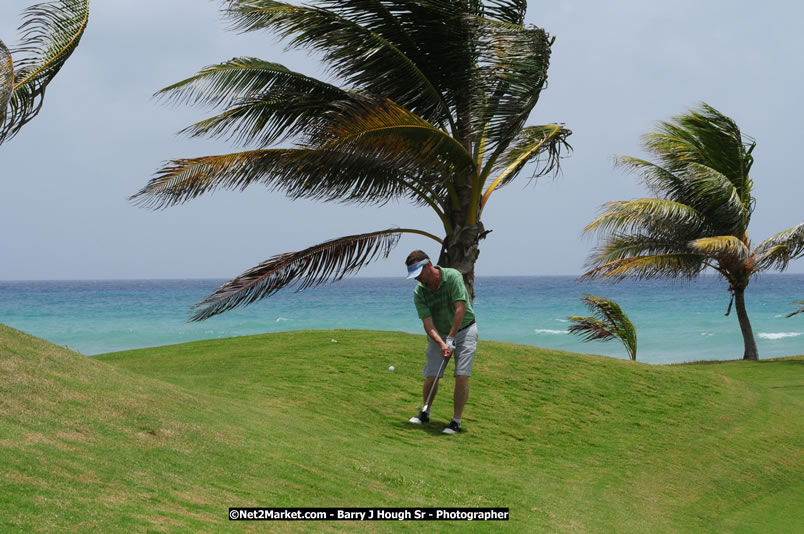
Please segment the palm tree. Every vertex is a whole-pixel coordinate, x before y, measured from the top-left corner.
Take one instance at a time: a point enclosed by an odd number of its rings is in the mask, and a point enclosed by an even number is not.
[[[568,332],[581,335],[585,341],[607,341],[613,339],[619,339],[625,347],[631,360],[635,361],[637,352],[637,336],[635,327],[616,302],[602,297],[586,294],[582,299],[593,314],[593,317],[570,316],[569,320],[574,323],[568,327]]]
[[[524,26],[525,0],[321,0],[309,7],[268,0],[229,0],[227,13],[237,29],[248,31],[268,29],[290,40],[290,46],[316,50],[342,85],[336,86],[260,59],[242,57],[207,67],[196,75],[158,92],[169,101],[210,104],[223,108],[222,112],[185,129],[192,136],[225,136],[254,149],[228,154],[170,161],[132,200],[156,209],[178,204],[215,189],[242,189],[257,184],[286,193],[289,198],[380,205],[401,198],[432,209],[440,224],[443,238],[420,229],[390,228],[338,238],[295,252],[279,254],[230,281],[197,306],[193,319],[199,320],[271,295],[287,285],[311,286],[353,273],[374,259],[387,256],[402,234],[415,233],[433,238],[440,246],[439,264],[460,269],[470,294],[474,296],[474,270],[480,240],[489,233],[480,218],[492,192],[512,182],[528,164],[536,163],[532,178],[556,171],[569,131],[560,124],[524,126],[546,83],[552,39],[543,29]]]
[[[728,281],[745,344],[744,359],[756,360],[759,356],[745,305],[744,293],[752,276],[772,268],[783,271],[790,261],[804,256],[804,222],[778,233],[753,248],[746,233],[755,205],[749,173],[753,162],[754,139],[743,135],[735,122],[708,105],[702,103],[700,108],[675,118],[670,122],[661,122],[655,130],[644,137],[644,147],[658,159],[656,163],[628,156],[618,157],[618,164],[636,172],[657,198],[610,202],[604,206],[604,212],[585,229],[601,233],[601,244],[590,257],[586,279],[607,278],[617,280],[625,278],[679,277],[692,279],[708,268],[715,270]]]
[[[788,318],[800,313],[804,313],[804,301],[797,301],[792,304],[799,306],[799,309],[787,315],[786,318]]]
[[[23,22],[19,29],[22,37],[19,47],[10,51],[0,40],[0,144],[16,135],[22,127],[38,114],[42,106],[46,87],[54,78],[77,47],[87,25],[89,12],[89,0],[59,0],[28,7],[23,14]],[[22,58],[12,62],[12,54],[22,54]]]

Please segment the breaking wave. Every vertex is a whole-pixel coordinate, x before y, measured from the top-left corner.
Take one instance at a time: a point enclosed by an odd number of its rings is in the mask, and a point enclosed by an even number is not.
[[[780,339],[790,337],[794,337],[801,336],[803,333],[795,332],[783,332],[781,333],[759,333],[758,335],[760,338],[772,340]]]

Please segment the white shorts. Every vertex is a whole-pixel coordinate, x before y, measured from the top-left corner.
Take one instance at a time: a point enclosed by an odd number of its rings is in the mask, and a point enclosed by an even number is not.
[[[455,367],[454,376],[471,376],[471,371],[477,347],[478,335],[478,328],[476,322],[458,332],[456,336],[456,347],[451,358],[455,360]],[[444,359],[441,354],[440,345],[433,340],[428,335],[428,345],[426,350],[427,362],[423,371],[422,376],[427,377],[438,376],[443,378],[443,370],[438,374]],[[440,334],[442,339],[446,340],[446,334]]]

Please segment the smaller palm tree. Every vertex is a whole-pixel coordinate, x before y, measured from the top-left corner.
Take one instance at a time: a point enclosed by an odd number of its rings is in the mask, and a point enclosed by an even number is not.
[[[607,341],[613,339],[619,339],[625,347],[631,360],[636,360],[637,346],[637,340],[636,329],[628,317],[614,300],[587,294],[582,299],[595,317],[586,317],[572,316],[568,318],[573,324],[568,329],[569,333],[581,335],[585,341]]]
[[[792,304],[799,306],[798,310],[791,313],[786,316],[788,318],[800,313],[804,312],[804,301],[797,301]]]
[[[58,0],[32,6],[24,11],[22,24],[19,29],[21,33],[21,43],[10,51],[0,40],[0,143],[15,136],[23,126],[38,114],[42,105],[46,88],[60,70],[76,48],[86,28],[89,14],[89,0]],[[20,54],[20,58],[13,62],[11,54]]]
[[[754,139],[743,134],[733,120],[707,104],[701,104],[700,108],[677,117],[670,122],[662,122],[644,138],[646,150],[655,156],[656,162],[625,156],[619,158],[618,163],[640,175],[643,182],[656,196],[634,200],[609,202],[605,206],[605,212],[586,227],[585,231],[601,233],[601,243],[590,257],[585,278],[619,280],[629,277],[638,279],[661,278],[695,278],[709,268],[719,273],[728,283],[744,342],[744,360],[758,360],[759,354],[745,303],[745,291],[752,277],[771,269],[784,271],[791,261],[804,257],[804,221],[778,233],[753,246],[747,232],[756,201],[752,193],[754,183],[748,175],[753,163]]]

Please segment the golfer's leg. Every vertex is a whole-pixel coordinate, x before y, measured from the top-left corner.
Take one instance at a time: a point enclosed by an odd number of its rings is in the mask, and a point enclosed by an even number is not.
[[[476,351],[478,334],[477,325],[474,324],[459,332],[457,339],[458,345],[454,354],[455,364],[455,378],[456,382],[453,396],[454,402],[454,418],[460,420],[462,417],[463,410],[469,396],[469,381]]]
[[[433,386],[433,382],[438,378],[434,376],[430,376],[425,378],[423,389],[423,406],[428,404],[428,396],[430,395],[430,391]],[[433,390],[432,396],[429,400],[429,407],[431,408],[434,400],[436,396],[438,389],[438,385],[436,384]]]
[[[454,419],[461,419],[462,413],[469,396],[469,376],[456,376],[455,379],[456,380],[454,392]]]

